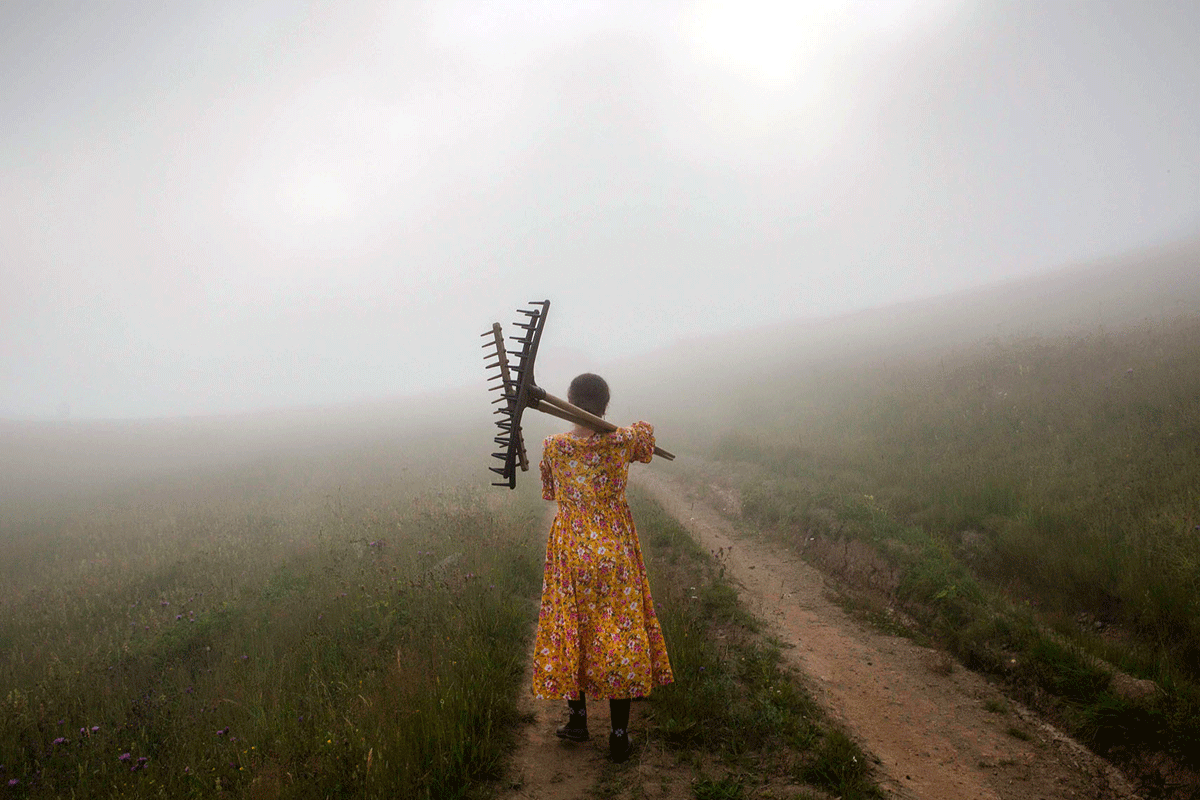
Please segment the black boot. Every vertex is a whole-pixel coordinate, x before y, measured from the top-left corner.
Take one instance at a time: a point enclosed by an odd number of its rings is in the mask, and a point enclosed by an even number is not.
[[[568,700],[569,719],[565,725],[559,726],[556,730],[556,735],[560,738],[575,742],[586,742],[590,739],[587,726],[586,698],[582,692],[578,700]]]
[[[630,699],[622,699],[620,700],[610,700],[610,714],[612,725],[609,741],[610,759],[615,763],[622,763],[628,760],[633,750],[633,740],[629,733],[628,728],[630,705]]]

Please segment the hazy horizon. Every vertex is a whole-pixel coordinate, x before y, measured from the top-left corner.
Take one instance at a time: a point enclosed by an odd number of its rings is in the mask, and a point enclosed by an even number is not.
[[[542,364],[550,373],[578,371],[667,348],[677,341],[802,319],[820,319],[983,287],[1196,238],[1200,222],[1200,7],[1185,2],[1097,3],[845,2],[821,3],[354,4],[216,3],[193,7],[6,4],[0,11],[0,92],[8,118],[0,130],[0,223],[7,245],[0,271],[0,419],[155,418],[336,406],[463,390],[483,382],[477,335],[530,300],[553,300]]]

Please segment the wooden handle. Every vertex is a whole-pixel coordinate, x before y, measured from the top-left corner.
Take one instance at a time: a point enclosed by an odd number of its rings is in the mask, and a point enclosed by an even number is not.
[[[600,432],[613,432],[619,427],[564,400],[543,392],[538,395],[538,405],[531,407],[555,417],[581,425]],[[667,460],[674,461],[675,455],[656,446],[653,450],[655,454]]]

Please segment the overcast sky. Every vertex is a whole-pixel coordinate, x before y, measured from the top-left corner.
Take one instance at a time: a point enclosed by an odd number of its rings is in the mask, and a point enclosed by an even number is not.
[[[0,3],[0,418],[127,417],[207,414],[375,399],[484,384],[479,334],[529,300],[552,299],[542,358],[565,375],[704,333],[853,310],[985,284],[1197,234],[1200,226],[1200,4],[1187,0],[976,2],[896,0],[821,2],[466,2],[13,2]]]

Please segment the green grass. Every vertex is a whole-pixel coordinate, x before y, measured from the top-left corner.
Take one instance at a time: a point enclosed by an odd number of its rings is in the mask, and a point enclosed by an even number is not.
[[[6,521],[0,571],[11,582],[0,609],[0,765],[4,797],[208,797],[221,790],[246,797],[472,797],[502,772],[517,719],[515,704],[540,576],[540,551],[533,532],[541,514],[531,497],[487,497],[468,489],[399,487],[385,474],[372,489],[282,489],[279,494],[230,492],[226,478],[205,488],[147,487],[101,498],[57,514],[41,509]]]
[[[817,537],[806,553],[864,590],[885,593],[971,667],[1004,678],[1021,698],[1045,708],[1096,750],[1125,763],[1150,785],[1172,780],[1157,772],[1155,752],[1193,771],[1200,765],[1200,588],[1200,321],[1195,317],[1057,340],[996,342],[931,364],[847,365],[843,374],[826,373],[820,386],[795,381],[765,395],[805,398],[798,418],[782,407],[758,409],[759,426],[728,432],[712,448],[722,465],[747,475],[742,492],[744,518],[787,539]],[[895,580],[870,583],[866,564],[839,564],[833,542],[861,541],[894,568]],[[1103,658],[1136,677],[1154,680],[1161,692],[1140,700],[1121,699],[1093,657]]]

